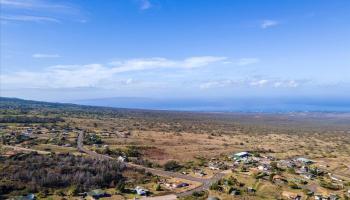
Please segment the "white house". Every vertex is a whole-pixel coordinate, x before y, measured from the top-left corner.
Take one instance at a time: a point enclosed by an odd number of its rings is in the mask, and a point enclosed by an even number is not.
[[[142,196],[146,196],[148,192],[149,191],[139,186],[138,185],[135,189],[135,190],[137,194]]]

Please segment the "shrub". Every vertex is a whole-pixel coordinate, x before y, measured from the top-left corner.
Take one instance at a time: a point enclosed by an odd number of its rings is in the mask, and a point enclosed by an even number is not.
[[[126,156],[131,157],[139,157],[141,154],[138,148],[139,147],[133,146],[129,146],[126,150],[125,152]]]
[[[265,175],[266,177],[266,173],[262,172],[261,173],[257,173],[253,175],[255,179],[260,179],[264,177]]]
[[[291,189],[300,189],[300,187],[294,182],[289,182],[288,184]]]
[[[207,193],[204,191],[198,191],[200,192],[196,191],[192,193],[192,196],[197,197],[202,197],[206,196]]]
[[[339,186],[327,181],[323,180],[320,181],[320,186],[321,186],[328,189],[335,190],[339,190],[340,188]]]
[[[296,174],[295,169],[293,168],[289,168],[288,167],[287,172],[291,174]]]
[[[177,161],[171,160],[164,164],[164,170],[169,171],[177,171],[181,169],[182,167]]]
[[[215,182],[211,184],[209,189],[212,190],[217,190],[215,191],[220,190],[220,186],[219,186],[218,182]]]

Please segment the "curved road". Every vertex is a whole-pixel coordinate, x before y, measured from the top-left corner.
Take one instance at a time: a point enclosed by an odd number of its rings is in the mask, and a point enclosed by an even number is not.
[[[208,190],[210,186],[212,183],[217,181],[222,178],[225,174],[221,172],[214,175],[212,178],[208,179],[198,178],[174,172],[165,171],[160,169],[149,168],[144,166],[134,164],[125,162],[126,167],[132,167],[140,169],[144,169],[147,172],[149,172],[156,175],[169,177],[173,177],[182,179],[201,183],[201,185],[197,187],[187,191],[180,193],[175,194],[179,197],[190,195],[195,191],[200,192],[198,191]],[[77,147],[80,152],[83,152],[87,154],[92,157],[94,157],[98,159],[115,159],[115,158],[105,155],[99,154],[93,151],[91,151],[83,147],[83,141],[84,133],[80,131],[78,136],[77,143]]]

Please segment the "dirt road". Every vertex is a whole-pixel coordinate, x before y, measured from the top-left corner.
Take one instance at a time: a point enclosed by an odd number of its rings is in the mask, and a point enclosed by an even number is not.
[[[1,146],[8,148],[12,148],[13,150],[22,151],[36,152],[40,154],[49,154],[52,152],[46,151],[38,150],[26,148],[17,146],[3,145]]]

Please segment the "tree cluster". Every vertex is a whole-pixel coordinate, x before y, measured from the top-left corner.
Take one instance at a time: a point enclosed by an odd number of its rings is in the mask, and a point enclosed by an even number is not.
[[[19,190],[24,190],[27,192],[36,192],[48,189],[61,189],[74,187],[78,192],[82,192],[97,188],[114,187],[124,183],[125,179],[121,174],[125,167],[120,163],[116,161],[99,160],[71,155],[71,154],[58,155],[54,154],[48,155],[41,155],[34,153],[28,154],[20,154],[9,159],[4,160],[0,160],[0,165],[2,169],[0,172],[0,194],[4,194]]]

